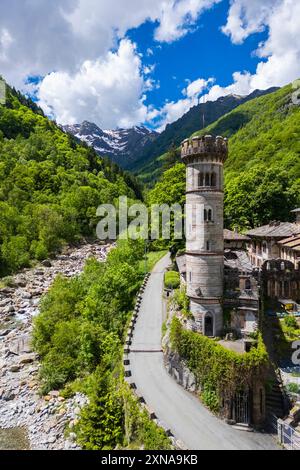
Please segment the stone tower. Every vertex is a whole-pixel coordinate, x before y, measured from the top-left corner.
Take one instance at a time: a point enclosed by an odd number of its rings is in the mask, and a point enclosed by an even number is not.
[[[186,192],[186,270],[187,294],[190,300],[190,308],[195,320],[194,326],[196,330],[201,332],[207,336],[217,336],[221,333],[223,326],[223,311],[222,307],[223,287],[224,250],[223,227],[223,213],[224,199],[223,166],[228,154],[228,140],[221,137],[203,136],[185,140],[182,144],[182,159],[186,165],[186,179],[187,183]]]

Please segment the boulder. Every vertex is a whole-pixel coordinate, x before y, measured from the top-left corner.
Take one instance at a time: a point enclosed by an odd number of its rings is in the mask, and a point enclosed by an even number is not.
[[[19,360],[19,364],[21,365],[25,365],[28,364],[33,363],[36,357],[34,353],[30,354],[22,355]]]
[[[52,267],[52,264],[50,260],[44,260],[42,263],[43,266],[46,267]]]
[[[20,371],[21,370],[21,366],[19,364],[15,364],[13,365],[9,368],[10,373],[11,372],[16,373]]]
[[[32,352],[31,341],[30,335],[28,334],[24,334],[15,340],[10,342],[9,346],[9,350],[12,354],[19,355]]]

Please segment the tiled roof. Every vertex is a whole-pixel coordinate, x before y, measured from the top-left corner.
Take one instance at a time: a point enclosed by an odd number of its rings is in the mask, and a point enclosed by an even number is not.
[[[283,247],[285,247],[293,249],[295,251],[299,251],[300,253],[300,234],[295,236],[287,238],[284,239],[279,242],[278,243]]]
[[[224,266],[228,268],[234,269],[238,269],[239,271],[252,272],[253,269],[250,260],[246,251],[242,250],[225,250],[224,257]]]
[[[224,240],[244,241],[248,241],[251,239],[245,235],[239,233],[235,231],[227,230],[229,229],[224,229]]]
[[[225,267],[233,269],[238,269],[239,271],[252,272],[252,266],[250,260],[246,251],[242,250],[225,250],[224,255],[224,263]],[[176,257],[176,261],[178,268],[179,272],[182,274],[186,272],[186,258],[185,254],[180,256]]]
[[[300,233],[300,225],[298,224],[287,222],[273,222],[268,225],[262,226],[249,231],[247,234],[248,236],[267,237],[283,238],[290,237],[296,234]]]

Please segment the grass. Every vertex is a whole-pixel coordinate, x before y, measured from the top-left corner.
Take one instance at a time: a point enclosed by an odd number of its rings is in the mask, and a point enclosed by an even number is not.
[[[169,252],[166,250],[162,250],[160,251],[153,251],[148,253],[147,256],[147,272],[153,271],[152,270],[157,262],[164,256]],[[139,265],[139,269],[141,272],[145,272],[145,259],[144,259],[140,261]]]
[[[8,276],[1,279],[0,280],[0,289],[8,287],[15,287],[14,281],[12,276]]]

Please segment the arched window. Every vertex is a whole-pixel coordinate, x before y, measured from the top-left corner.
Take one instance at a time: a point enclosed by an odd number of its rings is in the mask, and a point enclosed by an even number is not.
[[[246,290],[250,290],[251,288],[251,283],[250,279],[246,279],[245,282],[245,288]]]
[[[212,222],[213,220],[213,209],[209,207],[206,207],[204,210],[204,220],[205,222],[209,221]]]
[[[210,175],[211,174],[207,173],[205,175],[205,186],[210,186]]]
[[[211,176],[211,186],[215,187],[216,185],[216,178],[217,180],[216,175],[216,174],[214,171]]]
[[[198,178],[198,185],[199,187],[203,187],[204,185],[204,175],[203,173],[199,173]]]
[[[207,241],[206,244],[206,250],[209,251],[210,251],[211,247],[211,245],[210,241]]]

